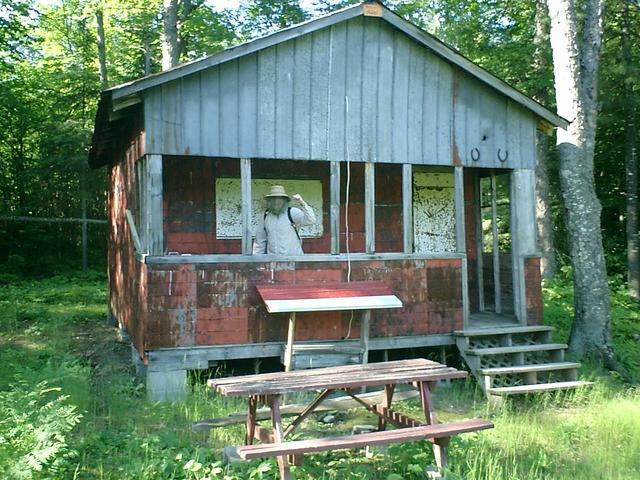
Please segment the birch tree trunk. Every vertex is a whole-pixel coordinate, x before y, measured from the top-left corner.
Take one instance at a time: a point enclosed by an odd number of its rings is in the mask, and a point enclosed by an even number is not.
[[[574,282],[574,316],[569,343],[569,352],[579,359],[592,356],[610,368],[619,369],[611,346],[609,293],[600,222],[601,206],[595,191],[593,168],[597,115],[597,91],[598,69],[603,27],[603,0],[585,0],[580,41],[576,22],[577,14],[572,0],[547,0],[551,22],[550,35],[553,57],[557,108],[560,115],[572,121],[566,130],[557,129],[557,147],[560,158],[559,172],[567,225]]]
[[[99,66],[99,74],[101,87],[104,91],[108,86],[108,77],[106,61],[106,48],[103,13],[102,9],[98,8],[95,13],[97,28],[97,42]]]
[[[553,224],[551,215],[548,167],[549,147],[549,136],[538,129],[537,136],[537,162],[535,174],[536,178],[536,214],[539,249],[541,253],[541,276],[548,279],[554,277],[556,272],[556,263],[553,233]],[[546,4],[545,0],[537,0],[536,6],[534,42],[535,46],[534,59],[534,72],[540,74],[547,65],[544,54],[544,48],[549,36]],[[542,86],[533,97],[543,104],[548,104],[548,91]]]
[[[624,86],[625,122],[625,167],[626,189],[626,228],[627,246],[628,284],[630,296],[636,300],[640,299],[640,261],[638,253],[638,182],[637,143],[637,131],[635,117],[635,103],[633,77],[627,74]],[[629,34],[630,25],[628,0],[622,0],[621,39],[623,63],[626,73],[632,69],[632,58]]]
[[[178,33],[178,0],[164,0],[163,7],[163,30],[162,53],[162,70],[167,70],[177,65],[179,62],[180,53]]]

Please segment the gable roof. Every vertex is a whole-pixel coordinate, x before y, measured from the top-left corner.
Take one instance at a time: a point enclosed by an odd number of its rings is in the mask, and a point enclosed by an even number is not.
[[[428,49],[436,55],[529,110],[549,125],[566,128],[570,122],[471,61],[442,42],[435,37],[402,18],[376,1],[367,1],[278,31],[224,50],[207,57],[179,65],[171,69],[144,77],[106,90],[102,94],[98,110],[103,115],[97,115],[89,161],[94,166],[99,164],[96,151],[102,141],[101,132],[112,131],[107,124],[120,116],[105,116],[105,110],[116,112],[142,101],[140,93],[150,88],[167,83],[272,46],[360,16],[378,17]]]

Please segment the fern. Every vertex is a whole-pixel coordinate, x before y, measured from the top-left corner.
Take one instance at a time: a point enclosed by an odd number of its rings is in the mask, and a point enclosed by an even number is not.
[[[49,388],[47,382],[40,383],[30,392],[28,383],[20,382],[10,391],[0,392],[0,477],[20,479],[30,479],[42,473],[58,471],[74,453],[67,441],[67,436],[80,421],[82,416],[74,405],[68,404],[68,396],[59,394],[60,388]]]

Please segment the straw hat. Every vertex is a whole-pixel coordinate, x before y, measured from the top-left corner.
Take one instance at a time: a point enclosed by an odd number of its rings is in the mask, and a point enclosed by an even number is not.
[[[284,187],[280,185],[272,185],[269,193],[265,195],[265,198],[274,197],[281,197],[290,198],[288,194],[285,191]]]

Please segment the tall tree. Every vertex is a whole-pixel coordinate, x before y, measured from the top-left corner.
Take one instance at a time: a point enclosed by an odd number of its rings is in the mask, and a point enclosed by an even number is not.
[[[549,136],[538,129],[537,137],[536,192],[537,196],[536,207],[538,242],[541,253],[541,271],[543,278],[552,278],[556,272],[556,264],[553,227],[549,182]],[[539,74],[547,70],[546,48],[548,43],[549,33],[548,16],[545,0],[536,0],[535,33],[533,41],[535,46],[534,57],[534,70]],[[542,104],[548,104],[549,94],[547,85],[541,83],[532,96]]]
[[[557,109],[559,114],[572,122],[566,129],[557,129],[557,148],[560,159],[559,173],[565,211],[574,284],[574,316],[568,350],[577,358],[592,356],[611,368],[619,369],[612,347],[610,327],[610,310],[609,293],[600,222],[601,206],[595,191],[593,167],[597,119],[597,92],[598,70],[604,19],[604,0],[584,0],[584,11],[576,12],[576,4],[571,0],[547,0],[551,22],[550,37],[553,55]],[[582,18],[582,25],[578,31],[577,18]]]
[[[104,17],[102,8],[99,6],[95,11],[97,35],[98,60],[101,88],[105,90],[108,86],[108,79],[106,53],[106,46],[104,24]]]
[[[162,69],[166,70],[179,64],[184,42],[182,31],[182,26],[187,20],[189,16],[193,11],[204,3],[204,0],[164,0],[163,15],[163,27],[164,25],[162,56]]]
[[[625,144],[626,228],[627,250],[627,273],[630,297],[640,300],[640,264],[638,238],[638,173],[637,150],[637,136],[634,85],[633,65],[630,36],[630,13],[628,0],[621,0],[621,35],[622,57],[625,72],[624,91],[625,119]]]

